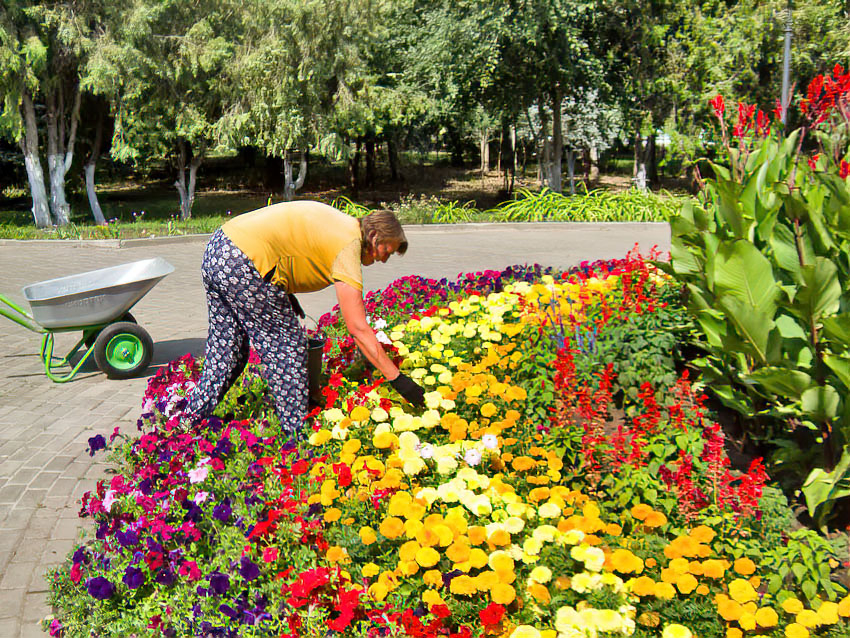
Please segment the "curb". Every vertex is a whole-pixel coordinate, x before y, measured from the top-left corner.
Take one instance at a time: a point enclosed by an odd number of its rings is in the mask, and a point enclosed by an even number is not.
[[[452,231],[463,232],[473,231],[479,229],[498,230],[506,232],[520,232],[547,227],[554,229],[605,232],[615,228],[635,228],[659,226],[669,226],[668,222],[521,222],[517,223],[489,222],[472,222],[453,224],[405,224],[404,228],[417,234],[439,234]],[[57,245],[118,250],[116,249],[207,241],[211,237],[211,233],[142,238],[120,239],[91,239],[87,240],[75,239],[0,239],[0,246],[45,245]]]

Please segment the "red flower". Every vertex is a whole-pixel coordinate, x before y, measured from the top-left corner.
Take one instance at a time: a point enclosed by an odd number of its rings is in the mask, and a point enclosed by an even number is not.
[[[816,153],[811,156],[807,158],[808,165],[812,171],[818,170],[816,165],[819,158],[819,155],[820,154]]]
[[[505,609],[502,605],[495,603],[491,603],[486,607],[479,611],[479,618],[484,625],[494,625],[500,623],[505,614]]]
[[[841,160],[839,170],[839,174],[842,179],[847,178],[850,173],[850,163],[844,160]]]
[[[722,120],[725,109],[725,105],[724,98],[719,93],[716,97],[709,101],[714,111],[714,113],[717,118]]]

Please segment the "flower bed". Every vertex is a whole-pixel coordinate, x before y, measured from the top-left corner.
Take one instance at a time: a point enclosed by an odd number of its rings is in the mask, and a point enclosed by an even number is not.
[[[328,634],[543,638],[622,636],[702,637],[850,635],[850,596],[829,574],[838,565],[831,546],[806,530],[789,534],[790,513],[780,493],[771,487],[758,459],[742,472],[731,470],[722,434],[675,358],[677,336],[689,327],[672,288],[648,261],[633,253],[623,260],[588,264],[563,274],[525,266],[440,281],[407,278],[366,299],[367,311],[391,350],[426,391],[426,409],[413,411],[361,364],[334,313],[319,321],[328,338],[326,404],[311,414],[301,441],[283,439],[254,362],[211,419],[191,428],[180,417],[183,396],[198,374],[198,364],[186,356],[158,374],[147,388],[139,438],[111,440],[120,472],[83,499],[82,515],[93,519],[95,532],[53,576],[53,600],[61,612],[49,625],[53,636],[283,636]],[[106,444],[102,436],[92,438],[92,453]],[[808,553],[795,562],[793,552],[804,546]]]

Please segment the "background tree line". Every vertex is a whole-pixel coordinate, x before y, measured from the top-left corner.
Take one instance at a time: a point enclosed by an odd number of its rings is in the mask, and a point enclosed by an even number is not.
[[[577,155],[592,179],[599,154],[620,137],[633,147],[635,184],[642,189],[653,179],[656,132],[668,131],[675,153],[692,160],[709,142],[708,99],[718,92],[769,108],[780,95],[786,0],[703,0],[694,4],[663,0],[392,0],[66,0],[62,2],[4,0],[0,12],[0,133],[22,156],[30,188],[34,221],[39,227],[68,224],[70,214],[65,183],[70,170],[82,170],[94,219],[103,224],[95,180],[97,161],[106,154],[129,165],[165,160],[172,166],[183,219],[191,215],[197,176],[208,153],[246,149],[282,159],[287,199],[304,183],[311,154],[346,159],[352,190],[373,181],[377,153],[385,153],[393,179],[399,179],[399,152],[423,138],[442,138],[459,165],[473,140],[485,171],[495,150],[509,192],[517,165],[535,159],[540,184],[561,192],[564,166],[572,177]],[[794,8],[792,77],[803,81],[849,58],[850,23],[844,1],[812,0]]]

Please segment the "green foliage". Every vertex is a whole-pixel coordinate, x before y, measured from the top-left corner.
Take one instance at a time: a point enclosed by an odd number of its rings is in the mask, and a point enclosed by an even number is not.
[[[560,221],[579,221],[600,222],[623,221],[665,221],[676,212],[681,205],[681,200],[668,194],[657,195],[636,190],[624,192],[612,192],[598,189],[587,192],[583,195],[567,196],[545,188],[537,193],[524,189],[520,190],[515,200],[499,205],[494,212],[494,218],[500,221],[521,222]]]
[[[825,455],[822,461],[787,456],[781,447],[774,459],[796,475],[814,472],[803,486],[810,512],[820,526],[825,524],[837,499],[848,493],[843,481],[850,463],[846,458],[838,466],[843,469],[831,474],[848,439],[848,351],[850,340],[844,329],[850,301],[850,222],[847,217],[850,189],[834,168],[814,170],[799,154],[800,130],[783,139],[775,135],[730,150],[731,170],[715,164],[715,175],[697,203],[687,202],[672,220],[672,271],[687,288],[689,307],[700,330],[707,356],[694,362],[719,399],[746,418],[758,415],[752,435],[765,441],[792,442],[797,435],[789,418],[813,432],[808,443],[818,445]]]

